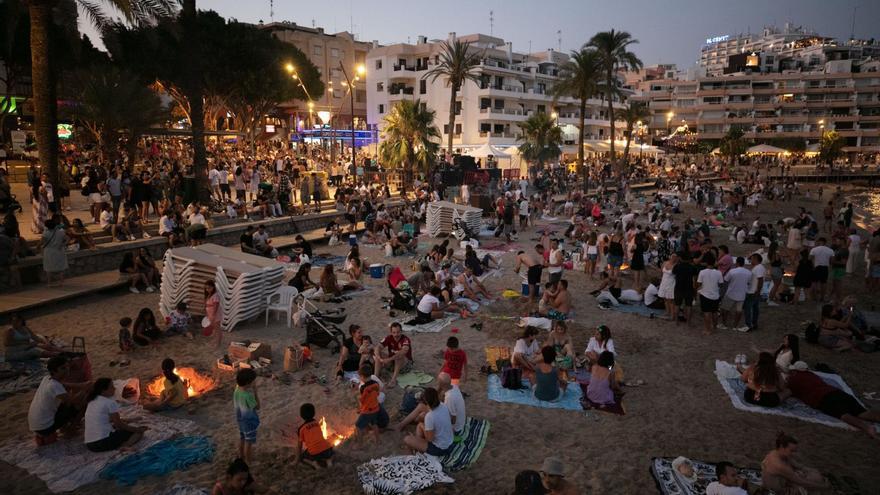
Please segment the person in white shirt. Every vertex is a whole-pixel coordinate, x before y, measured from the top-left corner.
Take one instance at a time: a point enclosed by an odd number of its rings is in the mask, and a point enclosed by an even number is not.
[[[524,230],[528,226],[528,222],[530,214],[530,204],[527,198],[523,197],[520,201],[519,206],[519,210],[520,230]]]
[[[810,258],[813,263],[813,282],[811,288],[814,301],[824,301],[826,288],[829,272],[830,260],[834,255],[834,251],[826,245],[827,240],[823,237],[819,237],[816,242],[816,246],[811,249],[809,253]]]
[[[751,254],[750,261],[752,267],[749,287],[744,304],[743,315],[744,313],[745,324],[749,331],[753,331],[757,329],[761,294],[766,276],[766,269],[763,264],[763,257],[759,254]]]
[[[540,347],[536,339],[539,331],[536,327],[526,326],[520,338],[516,341],[511,358],[511,363],[513,367],[522,369],[523,375],[527,377],[534,374],[534,367],[538,360],[542,358],[539,351]]]
[[[222,195],[220,189],[220,173],[217,168],[211,168],[208,173],[208,177],[209,181],[214,197],[218,199],[222,199]]]
[[[644,293],[643,298],[644,304],[650,308],[661,310],[665,309],[665,301],[659,297],[659,291],[660,279],[655,277],[651,279],[649,284]]]
[[[439,392],[430,386],[423,391],[421,402],[428,406],[429,410],[425,415],[424,422],[419,425],[415,435],[407,435],[404,439],[404,443],[415,453],[421,452],[437,457],[442,457],[448,454],[451,450],[454,438],[451,416],[447,406],[440,402]]]
[[[435,285],[430,288],[430,292],[423,295],[418,304],[417,305],[417,316],[416,320],[420,323],[426,323],[436,319],[440,319],[444,317],[444,313],[441,308],[438,296],[440,295],[441,289]]]
[[[73,426],[80,416],[81,410],[77,405],[77,393],[88,387],[90,383],[68,383],[67,387],[61,382],[66,378],[68,371],[68,359],[59,355],[49,359],[47,365],[48,375],[43,378],[30,404],[28,412],[28,426],[30,431],[34,432],[41,441],[53,439],[56,432],[61,429]]]
[[[851,228],[850,233],[847,239],[848,245],[848,251],[849,255],[847,260],[846,273],[850,274],[854,272],[857,267],[860,255],[862,240],[856,228]]]
[[[84,418],[85,423],[84,442],[87,448],[93,452],[105,452],[130,447],[140,440],[147,428],[130,425],[121,419],[119,412],[119,406],[114,399],[115,389],[112,379],[108,378],[99,378],[95,382],[89,395],[89,399]]]
[[[271,246],[271,241],[270,236],[264,225],[258,225],[258,230],[253,235],[253,240],[254,248],[265,256],[272,257],[278,257],[278,250]]]
[[[99,217],[99,224],[101,229],[105,232],[110,233],[113,241],[117,241],[117,225],[109,204],[104,204]]]
[[[713,332],[717,325],[717,312],[719,308],[720,292],[720,287],[723,282],[723,277],[720,271],[715,268],[715,260],[710,258],[708,267],[700,271],[697,278],[697,282],[700,305],[704,318],[704,335],[709,335]]]
[[[231,199],[231,194],[229,186],[229,174],[223,164],[219,164],[217,168],[220,193],[221,194],[220,199],[225,200]]]
[[[729,462],[723,461],[716,464],[715,468],[717,480],[710,483],[706,488],[706,495],[748,495],[748,481],[738,476],[736,468]]]
[[[727,283],[727,289],[724,297],[720,305],[722,316],[722,322],[717,326],[723,330],[728,328],[740,331],[748,331],[747,327],[741,328],[739,325],[752,276],[751,271],[744,267],[745,259],[742,257],[737,257],[735,267],[728,271],[723,280]],[[733,315],[731,326],[726,325],[731,322],[730,315]]]
[[[551,246],[548,265],[549,281],[551,283],[557,283],[561,280],[563,273],[563,251],[559,246],[559,241],[556,239],[552,239],[550,244]]]
[[[463,433],[467,421],[465,400],[458,384],[453,384],[450,374],[445,373],[438,374],[438,388],[444,398],[443,402],[446,406],[451,416],[454,435],[459,436]]]

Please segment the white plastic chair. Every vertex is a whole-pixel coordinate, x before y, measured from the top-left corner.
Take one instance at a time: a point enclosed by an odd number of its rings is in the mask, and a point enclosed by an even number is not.
[[[272,294],[267,297],[266,317],[265,326],[268,326],[269,316],[270,311],[275,311],[279,313],[284,312],[286,316],[286,324],[289,329],[291,326],[294,299],[298,296],[299,292],[295,287],[285,286],[281,286]]]

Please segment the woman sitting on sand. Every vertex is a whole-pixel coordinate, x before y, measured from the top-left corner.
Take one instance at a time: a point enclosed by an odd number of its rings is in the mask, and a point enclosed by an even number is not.
[[[249,467],[241,458],[236,458],[229,466],[226,471],[226,474],[223,480],[216,482],[212,490],[211,495],[247,495],[255,493],[261,493],[264,491],[255,484],[254,480],[250,473]]]
[[[799,344],[799,337],[793,333],[784,335],[782,343],[778,349],[774,353],[777,365],[783,373],[787,373],[792,363],[800,361]]]
[[[335,273],[333,264],[326,264],[323,269],[320,278],[320,286],[325,295],[338,297],[341,296],[344,291],[356,290],[362,287],[358,282],[351,281],[341,286],[339,284]]]
[[[616,353],[613,339],[611,335],[610,328],[605,325],[599,325],[596,329],[594,336],[590,338],[587,347],[584,352],[587,365],[590,366],[598,362],[599,356],[604,352],[609,352],[616,357]]]
[[[162,383],[163,388],[159,398],[152,400],[147,400],[142,404],[144,409],[153,412],[157,412],[177,409],[185,404],[188,397],[187,388],[185,383],[175,372],[175,362],[169,358],[165,358],[161,364],[161,371],[165,378]]]
[[[768,352],[761,352],[756,363],[744,370],[739,365],[737,369],[742,373],[741,378],[747,385],[744,395],[744,400],[751,404],[766,407],[778,407],[790,394],[785,388],[784,379],[776,363],[774,355]]]
[[[532,392],[535,398],[539,400],[552,402],[561,398],[567,385],[567,381],[563,380],[559,369],[554,365],[556,361],[557,355],[553,347],[546,346],[541,349],[541,359],[535,367],[534,371],[535,377]]]
[[[308,297],[316,291],[318,286],[309,278],[311,267],[311,263],[302,263],[295,274],[288,283],[288,285],[295,288],[306,297]]]
[[[115,389],[111,378],[99,378],[95,382],[88,398],[88,403],[84,418],[85,425],[84,440],[86,447],[93,452],[105,452],[119,449],[126,450],[138,442],[142,437],[147,428],[130,425],[120,418],[119,406],[114,399]]]
[[[605,351],[600,354],[597,360],[590,369],[590,381],[587,387],[586,397],[591,403],[599,405],[611,405],[615,403],[614,393],[620,389],[614,371],[614,354],[609,351]]]
[[[11,314],[10,319],[11,326],[5,333],[4,343],[5,357],[6,362],[15,361],[20,361],[35,360],[39,358],[56,356],[62,352],[62,349],[56,347],[50,343],[48,339],[36,334],[28,328],[24,319],[18,314]]]
[[[139,313],[133,325],[133,339],[138,345],[145,346],[155,343],[161,338],[162,334],[156,322],[154,313],[148,308],[142,308]]]
[[[799,495],[817,493],[823,493],[830,487],[828,481],[819,471],[802,465],[794,460],[794,455],[797,451],[798,443],[796,439],[784,433],[780,432],[776,437],[775,448],[766,455],[762,462],[762,487],[780,495]]]

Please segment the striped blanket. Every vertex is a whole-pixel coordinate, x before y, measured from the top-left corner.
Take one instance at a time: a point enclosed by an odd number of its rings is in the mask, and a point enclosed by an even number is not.
[[[486,443],[490,428],[490,424],[488,420],[470,417],[467,422],[462,433],[460,442],[454,444],[452,452],[443,458],[441,462],[444,468],[448,471],[459,471],[467,468],[478,459]]]
[[[660,493],[664,495],[705,495],[708,484],[717,480],[714,463],[691,461],[696,477],[693,481],[685,478],[672,467],[673,458],[665,458],[659,457],[653,459],[650,470],[655,479]],[[737,468],[738,475],[746,479],[751,483],[757,485],[761,485],[761,470],[755,469]]]
[[[428,455],[421,454],[378,458],[358,466],[357,473],[364,493],[370,495],[410,495],[416,491],[428,488],[437,483],[453,483],[454,479],[446,475],[438,458]]]

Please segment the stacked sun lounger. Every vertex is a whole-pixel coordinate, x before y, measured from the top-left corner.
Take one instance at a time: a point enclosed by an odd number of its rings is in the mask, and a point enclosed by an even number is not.
[[[229,331],[239,323],[264,313],[267,299],[282,283],[284,265],[276,261],[212,244],[207,244],[192,248],[188,247],[169,249],[165,255],[162,282],[160,288],[160,313],[168,317],[180,301],[186,302],[190,314],[205,315],[204,287],[208,280],[214,281],[221,302],[222,314],[221,328]]]
[[[478,233],[481,228],[483,209],[464,205],[460,205],[445,201],[436,201],[428,204],[427,209],[427,228],[428,232],[431,237],[437,237],[441,235],[449,235],[452,231],[455,220],[460,220],[471,232]]]

